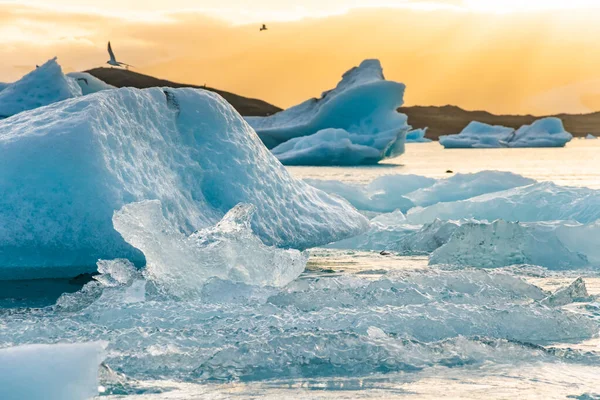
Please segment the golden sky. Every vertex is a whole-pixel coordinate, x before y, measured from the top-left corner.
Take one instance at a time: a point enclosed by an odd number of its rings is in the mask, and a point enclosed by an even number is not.
[[[469,109],[483,109],[497,113],[531,113],[586,112],[600,110],[600,51],[596,51],[600,30],[600,1],[596,0],[309,0],[101,0],[29,0],[14,2],[0,0],[0,80],[12,81],[51,57],[57,56],[65,71],[82,70],[104,65],[107,59],[106,42],[111,40],[118,59],[136,66],[137,71],[176,81],[202,84],[265,100],[282,107],[288,107],[334,86],[343,72],[366,58],[380,58],[387,78],[407,84],[406,105],[435,105],[454,104]],[[258,32],[261,22],[268,23],[268,32]]]

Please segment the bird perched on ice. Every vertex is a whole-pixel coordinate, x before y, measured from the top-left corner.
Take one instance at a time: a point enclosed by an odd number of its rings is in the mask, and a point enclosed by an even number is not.
[[[127,69],[132,66],[128,64],[120,62],[117,61],[113,52],[110,41],[108,43],[108,52],[111,60],[107,61],[107,64],[114,66],[120,67],[125,66],[126,70]]]
[[[268,30],[268,27],[267,29],[266,24],[263,24],[259,31],[264,31]]]

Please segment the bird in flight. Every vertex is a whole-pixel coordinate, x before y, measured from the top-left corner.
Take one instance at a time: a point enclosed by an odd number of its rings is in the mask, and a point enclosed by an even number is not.
[[[133,66],[130,65],[125,63],[119,62],[116,59],[113,51],[111,45],[110,40],[108,43],[108,52],[111,60],[107,61],[107,64],[114,66],[120,67],[125,66],[126,69]]]
[[[263,24],[259,31],[264,31],[268,30],[268,29],[265,24]]]

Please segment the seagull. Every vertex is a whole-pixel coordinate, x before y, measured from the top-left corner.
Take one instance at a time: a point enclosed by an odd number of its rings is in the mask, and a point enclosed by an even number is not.
[[[110,40],[108,43],[108,52],[111,60],[107,61],[107,64],[114,66],[120,67],[125,66],[126,70],[127,69],[134,66],[124,63],[118,62],[116,59],[110,43]]]
[[[268,30],[268,29],[265,24],[263,24],[259,31],[264,31]]]

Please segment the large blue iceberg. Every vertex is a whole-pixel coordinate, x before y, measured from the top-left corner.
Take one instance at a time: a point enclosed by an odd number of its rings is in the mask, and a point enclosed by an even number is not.
[[[82,95],[82,91],[76,81],[64,75],[60,66],[55,58],[48,61],[20,79],[20,80],[7,85],[0,93],[0,118],[5,118],[21,112],[27,110],[33,109],[70,98],[77,97]]]
[[[503,148],[542,147],[563,147],[573,138],[570,133],[565,131],[562,121],[558,118],[551,117],[541,119],[536,121],[531,125],[525,125],[517,130],[511,128],[500,126],[492,126],[484,123],[476,122],[472,122],[459,134],[443,136],[439,137],[439,142],[446,148]]]
[[[360,234],[367,226],[367,220],[346,202],[332,197],[294,178],[264,146],[254,132],[235,110],[218,95],[203,90],[154,88],[143,90],[125,88],[104,91],[21,113],[0,122],[0,279],[51,276],[71,276],[94,270],[97,259],[127,258],[139,265],[145,263],[142,253],[127,243],[113,227],[112,214],[129,202],[160,199],[165,217],[185,235],[215,224],[223,215],[240,202],[256,206],[252,228],[265,244],[303,249]]]
[[[373,164],[381,160],[398,156],[404,152],[405,136],[409,129],[406,116],[395,111],[403,104],[403,97],[405,88],[403,84],[385,80],[379,60],[365,60],[357,67],[353,68],[344,74],[342,79],[335,89],[323,93],[321,99],[312,99],[268,117],[248,117],[247,120],[256,131],[267,147],[271,149],[283,163],[295,165],[328,165]]]

